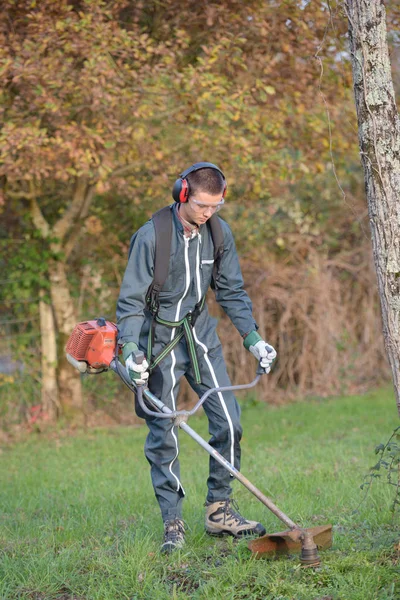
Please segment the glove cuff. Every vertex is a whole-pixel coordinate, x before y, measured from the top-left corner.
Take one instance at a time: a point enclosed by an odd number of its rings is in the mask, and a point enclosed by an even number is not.
[[[128,342],[123,345],[122,350],[123,358],[125,362],[129,356],[134,352],[138,350],[138,347],[136,343],[132,342]]]
[[[258,334],[256,330],[250,332],[245,338],[243,342],[244,347],[248,350],[249,350],[250,346],[253,346],[258,342],[262,340],[262,337]]]

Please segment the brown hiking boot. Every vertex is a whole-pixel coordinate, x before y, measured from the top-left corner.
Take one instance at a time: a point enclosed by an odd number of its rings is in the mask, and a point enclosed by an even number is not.
[[[164,540],[161,549],[161,553],[170,553],[177,549],[181,549],[184,545],[185,541],[184,536],[185,534],[184,523],[181,519],[177,518],[172,520],[168,520],[164,522]]]
[[[246,519],[239,513],[237,504],[232,500],[228,500],[211,503],[206,503],[206,513],[205,526],[206,532],[212,535],[220,536],[227,534],[237,537],[248,536],[252,535],[261,536],[266,533],[265,528],[259,523],[255,521],[250,521]]]

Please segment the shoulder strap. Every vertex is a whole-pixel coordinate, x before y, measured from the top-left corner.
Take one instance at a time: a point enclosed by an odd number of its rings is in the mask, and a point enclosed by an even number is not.
[[[154,270],[153,281],[148,290],[147,295],[147,304],[150,311],[156,313],[158,309],[159,301],[158,297],[168,275],[169,269],[170,253],[172,234],[172,212],[170,206],[166,206],[153,214],[152,218],[155,229],[155,236],[156,240],[155,251]]]
[[[149,309],[153,314],[157,313],[159,306],[159,294],[167,278],[169,270],[170,254],[172,234],[172,212],[170,207],[166,206],[153,214],[152,218],[155,229],[156,242],[153,280],[147,292],[147,305]],[[221,224],[218,217],[215,213],[207,223],[210,229],[214,247],[214,258],[213,277],[215,286],[217,286],[217,280],[224,249],[224,236]]]
[[[214,247],[214,262],[213,273],[214,285],[217,286],[217,280],[224,251],[224,236],[220,220],[215,212],[208,221],[213,241]]]

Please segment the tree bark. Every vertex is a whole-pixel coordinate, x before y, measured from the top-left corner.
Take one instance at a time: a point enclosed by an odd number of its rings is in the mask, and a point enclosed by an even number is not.
[[[41,395],[43,411],[50,421],[54,421],[59,412],[59,403],[57,377],[56,367],[57,363],[56,329],[51,305],[47,303],[43,300],[44,290],[41,290],[39,303],[40,321],[41,343],[41,368],[42,372],[41,381]]]
[[[58,331],[57,342],[57,376],[59,389],[59,393],[62,415],[68,420],[78,424],[84,424],[83,401],[82,390],[80,376],[71,366],[66,359],[65,351],[65,347],[69,337],[74,327],[77,323],[77,318],[69,289],[65,263],[59,260],[57,261],[52,260],[49,265],[50,285],[51,299]]]
[[[50,398],[59,403],[59,411],[67,420],[76,424],[83,424],[85,419],[81,381],[80,376],[71,366],[66,359],[65,348],[68,338],[77,322],[77,315],[71,295],[67,274],[67,260],[82,230],[82,224],[88,213],[93,198],[94,186],[89,184],[86,178],[78,178],[72,199],[63,215],[51,228],[44,216],[37,201],[37,194],[32,186],[29,196],[32,220],[44,238],[52,237],[56,240],[51,243],[51,250],[61,258],[49,260],[50,292],[52,307],[49,307],[52,317],[55,321],[57,334],[57,347],[55,352],[47,336],[42,331],[42,402],[44,410],[53,409],[50,404]],[[57,389],[53,389],[54,383],[50,374],[50,365],[52,361],[47,357],[56,355],[56,365]],[[41,302],[41,317],[47,324],[50,317],[45,304]]]
[[[344,0],[349,24],[350,47],[353,71],[355,100],[358,122],[360,152],[364,173],[374,258],[381,304],[384,340],[387,353],[392,372],[398,410],[400,416],[400,121],[395,99],[386,34],[386,15],[383,0]]]

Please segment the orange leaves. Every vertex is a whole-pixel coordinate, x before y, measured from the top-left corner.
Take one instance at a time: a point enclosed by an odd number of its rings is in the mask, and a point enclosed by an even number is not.
[[[7,8],[13,11],[12,29],[6,19],[0,29],[0,75],[10,84],[3,87],[4,127],[0,136],[0,174],[7,173],[8,185],[18,187],[22,179],[30,179],[51,190],[72,186],[76,177],[86,176],[101,195],[109,191],[135,195],[150,178],[158,183],[152,187],[153,194],[161,200],[169,195],[170,181],[186,162],[206,157],[222,165],[234,184],[230,188],[230,196],[267,197],[271,189],[281,194],[298,181],[311,180],[315,174],[323,174],[330,150],[325,108],[318,94],[319,66],[313,57],[323,38],[330,16],[321,9],[321,3],[311,3],[302,11],[296,3],[275,3],[232,0],[209,4],[191,3],[190,8],[170,0],[161,3],[112,0],[106,4],[93,0],[77,4],[66,1],[43,0],[33,9],[23,2],[17,9],[13,0],[5,0]],[[323,52],[327,70],[323,82],[340,148],[351,156],[352,144],[349,128],[340,130],[340,119],[346,112],[344,95],[340,99],[340,109],[334,102],[342,81],[334,60],[340,42],[328,28]],[[138,165],[134,170],[124,169],[129,164]]]

